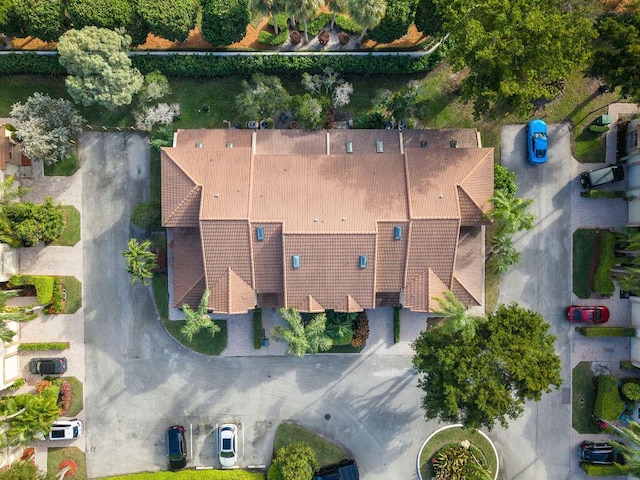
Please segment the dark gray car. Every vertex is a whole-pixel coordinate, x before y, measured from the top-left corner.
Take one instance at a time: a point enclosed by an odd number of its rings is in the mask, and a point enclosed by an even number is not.
[[[598,186],[623,180],[625,176],[623,167],[621,165],[613,164],[604,167],[587,171],[580,175],[580,181],[583,188],[590,189]]]
[[[59,357],[55,358],[34,358],[30,360],[29,367],[30,374],[49,375],[57,375],[65,373],[67,370],[67,359],[63,357]]]

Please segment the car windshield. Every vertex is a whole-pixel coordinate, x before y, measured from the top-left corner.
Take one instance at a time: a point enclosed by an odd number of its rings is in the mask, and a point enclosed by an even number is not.
[[[533,134],[533,138],[538,139],[546,139],[547,137],[546,133],[542,132],[537,132]]]

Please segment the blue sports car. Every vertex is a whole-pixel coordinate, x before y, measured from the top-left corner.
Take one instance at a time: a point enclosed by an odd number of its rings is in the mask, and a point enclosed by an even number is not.
[[[545,122],[539,119],[533,119],[527,125],[527,160],[533,165],[537,165],[545,163],[548,158],[548,147],[547,126]]]

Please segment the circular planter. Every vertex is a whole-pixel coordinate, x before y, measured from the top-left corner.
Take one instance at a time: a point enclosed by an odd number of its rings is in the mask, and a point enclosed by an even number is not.
[[[417,473],[419,480],[430,480],[430,477],[423,477],[421,471],[421,459],[425,446],[435,437],[442,432],[455,428],[461,429],[463,424],[456,424],[443,427],[440,428],[431,434],[423,443],[417,455],[416,466]],[[485,451],[485,449],[481,449],[487,458],[491,453],[494,457],[496,468],[495,466],[494,480],[496,480],[499,472],[499,458],[494,444],[487,435],[480,431],[475,431],[487,441],[491,448],[490,452]],[[442,447],[439,447],[432,452],[428,452],[429,458],[438,451]],[[479,448],[474,442],[470,442],[474,445]]]

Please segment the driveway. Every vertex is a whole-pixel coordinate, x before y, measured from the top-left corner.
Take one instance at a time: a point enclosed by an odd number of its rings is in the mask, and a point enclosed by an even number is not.
[[[522,306],[542,314],[551,325],[551,332],[557,336],[556,350],[562,361],[562,375],[564,383],[560,390],[543,395],[540,402],[529,404],[524,416],[510,423],[508,430],[498,429],[491,435],[502,457],[508,458],[504,463],[504,478],[521,480],[566,479],[574,478],[571,469],[571,457],[576,454],[571,446],[570,366],[571,362],[570,328],[563,316],[563,310],[571,300],[571,208],[570,184],[572,163],[569,124],[549,125],[549,163],[539,166],[530,166],[526,160],[526,130],[524,126],[516,125],[504,127],[501,134],[501,163],[516,173],[519,188],[517,195],[535,200],[530,210],[537,218],[534,230],[518,234],[514,238],[515,247],[522,252],[521,262],[502,277],[499,302],[507,304],[515,301]]]
[[[120,254],[133,234],[129,222],[130,209],[148,192],[148,164],[147,137],[135,134],[82,133],[79,144],[83,180],[84,296],[86,360],[85,404],[86,408],[88,473],[91,478],[130,472],[166,469],[164,430],[176,422],[187,427],[191,456],[190,465],[217,466],[213,426],[217,423],[235,422],[242,425],[241,466],[269,464],[273,438],[279,422],[290,420],[316,431],[346,448],[357,458],[364,479],[415,479],[415,456],[421,443],[438,425],[423,421],[417,378],[412,372],[410,354],[404,350],[397,354],[352,356],[344,355],[319,355],[298,359],[286,357],[204,357],[182,347],[167,334],[157,316],[150,289],[139,285],[132,287]]]

